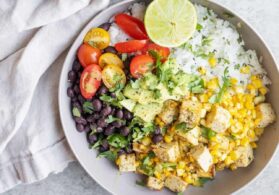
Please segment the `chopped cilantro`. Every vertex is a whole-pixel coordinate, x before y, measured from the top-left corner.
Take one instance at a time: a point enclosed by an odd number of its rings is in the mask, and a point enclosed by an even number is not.
[[[92,103],[88,101],[85,101],[83,104],[83,111],[86,113],[92,114],[94,110],[93,107]]]
[[[119,134],[113,134],[107,137],[107,138],[109,145],[110,145],[116,148],[123,148],[127,146],[128,142],[128,140],[123,136]]]
[[[197,29],[200,33],[200,30],[204,27],[202,25],[198,23],[196,27],[196,31]]]
[[[117,157],[117,153],[118,152],[109,150],[98,154],[98,157],[104,157],[112,161],[115,161]]]
[[[239,70],[240,68],[240,64],[236,64],[234,67],[235,70]]]
[[[168,162],[170,163],[162,163],[162,167],[165,168],[176,168],[176,163],[172,163]]]
[[[142,180],[138,181],[137,179],[136,182],[137,185],[145,187],[146,185],[144,181]]]
[[[203,126],[201,130],[202,130],[202,136],[205,137],[205,138],[210,140],[210,139],[216,135],[216,132],[215,132],[209,128]]]
[[[175,125],[175,127],[176,130],[184,131],[188,131],[189,130],[186,123],[184,122],[182,122]]]
[[[194,79],[190,82],[188,86],[190,91],[193,93],[200,93],[204,92],[205,85],[204,84],[204,80],[200,77],[194,77]]]
[[[200,186],[202,186],[207,182],[213,180],[210,178],[201,177],[200,176],[199,181]]]
[[[125,123],[125,120],[120,119],[116,117],[114,117],[111,115],[110,114],[106,120],[105,119],[106,123],[111,123],[117,121],[121,121],[119,122]]]
[[[205,35],[202,39],[202,44],[201,42],[202,46],[206,46],[210,45],[210,44],[213,39],[209,38],[211,37],[205,37]]]
[[[81,114],[78,108],[77,107],[73,107],[72,112],[73,116],[77,117],[81,117]]]
[[[117,107],[122,108],[122,107],[118,100],[117,99],[110,96],[104,94],[104,95],[101,96],[100,99],[105,102],[112,105]]]

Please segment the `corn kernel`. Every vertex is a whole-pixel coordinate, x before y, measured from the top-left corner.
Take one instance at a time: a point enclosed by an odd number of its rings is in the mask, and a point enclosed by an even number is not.
[[[253,143],[250,143],[251,147],[253,148],[257,148],[257,144],[255,142],[251,142]]]
[[[203,67],[198,67],[197,71],[202,75],[205,75],[206,73],[206,69]]]
[[[208,101],[208,95],[204,93],[205,94],[201,94],[199,97],[200,101],[203,103],[209,102]]]
[[[255,130],[255,134],[258,136],[262,135],[262,134],[264,131],[264,129],[262,128],[256,128]]]
[[[230,158],[234,161],[238,159],[238,156],[236,152],[232,151],[232,153],[231,151],[229,155],[230,157]]]
[[[120,163],[120,159],[118,157],[117,160],[115,162],[118,166]]]
[[[210,79],[207,84],[207,88],[210,89],[214,90],[218,88],[218,82],[219,84],[218,79],[216,76],[216,78]]]
[[[256,80],[252,80],[252,83],[256,89],[258,89],[262,87],[263,85],[261,79],[254,79]]]
[[[177,169],[176,172],[177,172],[177,176],[183,176],[183,175],[185,172],[185,170],[183,169]]]
[[[161,179],[161,173],[155,171],[154,174],[157,179]]]
[[[147,146],[150,145],[151,141],[150,137],[144,137],[142,140],[143,145]]]
[[[250,66],[246,65],[242,66],[240,69],[240,73],[245,74],[249,74],[250,72]]]
[[[237,166],[234,164],[233,163],[230,167],[231,170],[233,171],[237,169]]]
[[[182,169],[184,169],[186,165],[187,164],[183,161],[180,161],[178,164],[177,168]]]
[[[164,137],[164,141],[167,143],[170,143],[173,139],[173,137],[171,136],[166,134]]]
[[[263,87],[259,88],[259,90],[262,95],[266,95],[267,91],[268,91],[266,87]]]
[[[233,162],[231,158],[231,157],[228,156],[225,160],[225,165],[228,166]]]
[[[249,138],[245,137],[241,140],[240,144],[243,146],[247,146],[248,145],[250,141]]]
[[[233,85],[237,84],[238,80],[235,78],[231,78],[230,81],[232,85],[233,83]]]
[[[265,96],[261,95],[254,98],[254,104],[256,104],[256,105],[265,101]]]
[[[212,68],[215,67],[217,62],[215,57],[213,56],[211,57],[210,57],[208,61],[211,68],[212,66]]]

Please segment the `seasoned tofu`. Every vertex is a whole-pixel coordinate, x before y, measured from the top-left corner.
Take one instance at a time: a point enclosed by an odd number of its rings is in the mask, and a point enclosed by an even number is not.
[[[147,179],[147,184],[146,182],[147,187],[148,187],[153,190],[161,190],[164,186],[164,182],[161,180],[154,177],[149,176]]]
[[[254,158],[253,154],[253,150],[251,146],[249,145],[247,146],[242,146],[238,147],[235,151],[238,157],[238,158],[235,164],[236,164],[237,167],[246,167],[252,162]]]
[[[195,160],[196,160],[197,164],[201,167],[204,172],[208,172],[211,167],[213,164],[213,160],[211,155],[207,147],[206,147],[202,145],[199,145],[191,149],[190,153]]]
[[[256,108],[257,118],[261,119],[257,125],[258,128],[263,128],[267,127],[267,126],[275,121],[276,117],[275,113],[272,108],[271,104],[267,103],[260,103]]]
[[[181,192],[185,191],[186,188],[188,184],[180,178],[176,176],[172,175],[168,176],[165,180],[165,187],[169,188],[171,191],[176,192]]]
[[[178,120],[179,123],[185,122],[186,123],[188,128],[193,128],[198,125],[199,122],[201,118],[202,105],[199,102],[190,100],[184,100],[181,105],[180,108],[180,112]]]
[[[173,121],[177,119],[179,112],[178,112],[179,110],[178,105],[179,107],[179,103],[173,100],[168,100],[164,102],[163,108],[161,112],[158,116],[162,122],[167,125],[172,123]]]
[[[206,126],[210,128],[214,131],[218,133],[220,133],[224,132],[229,128],[230,124],[231,115],[230,115],[229,111],[220,106],[217,106],[207,115],[206,120]]]
[[[150,148],[144,145],[137,142],[133,142],[132,147],[133,147],[133,151],[137,152],[138,153],[148,153],[150,150]]]
[[[135,154],[124,154],[118,157],[120,158],[117,160],[120,172],[129,172],[136,171],[136,163]]]
[[[153,151],[158,158],[165,162],[175,162],[180,156],[180,154],[178,142],[173,142],[171,143],[166,143],[158,144],[154,146]]]
[[[199,144],[199,140],[200,132],[201,132],[200,127],[196,126],[196,127],[188,131],[177,130],[176,133],[181,139],[186,141],[190,143],[195,146]]]

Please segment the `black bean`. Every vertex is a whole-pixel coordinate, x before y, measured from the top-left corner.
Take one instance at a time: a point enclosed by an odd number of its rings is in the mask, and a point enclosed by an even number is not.
[[[132,147],[130,144],[125,148],[126,153],[128,153],[128,154],[133,152]]]
[[[103,128],[107,126],[108,125],[104,118],[101,119],[97,121],[97,126]]]
[[[95,113],[92,115],[95,120],[96,118],[96,120],[100,118],[100,114],[99,113]]]
[[[77,101],[76,101],[72,103],[72,107],[75,107],[79,109],[80,112],[81,110],[81,106],[79,102]]]
[[[99,112],[102,108],[102,102],[98,99],[94,99],[92,103],[92,104],[94,111],[95,111]]]
[[[112,108],[112,110],[110,114],[111,115],[115,115],[116,111],[116,108]]]
[[[130,129],[127,127],[122,127],[120,130],[120,134],[124,136],[128,136],[130,132]]]
[[[82,105],[85,101],[85,97],[84,99],[83,96],[80,94],[79,93],[78,98],[79,101]]]
[[[97,127],[96,130],[96,132],[101,133],[104,131],[102,127]]]
[[[127,120],[131,120],[133,117],[132,113],[126,110],[125,110],[123,114],[123,117]]]
[[[103,108],[102,112],[101,110],[101,115],[105,117],[106,116],[107,116],[111,113],[112,109],[109,105],[106,105],[105,108]]]
[[[161,134],[161,128],[158,126],[156,126],[154,132],[155,135],[157,135]]]
[[[102,141],[101,146],[105,148],[107,151],[109,148],[109,144],[107,140],[105,139],[103,140]]]
[[[77,95],[80,94],[80,88],[78,84],[75,84],[73,88],[73,89],[76,95],[77,93]]]
[[[74,119],[76,123],[84,125],[88,124],[87,123],[87,121],[82,117],[75,117]]]
[[[77,97],[75,96],[71,98],[71,101],[74,102],[78,101]]]
[[[82,132],[84,131],[84,126],[81,124],[80,123],[76,123],[76,127],[77,131]]]
[[[117,156],[123,155],[121,154],[125,154],[125,150],[121,149],[120,149],[117,154],[119,155]]]
[[[112,46],[109,46],[105,49],[103,50],[107,53],[111,53],[116,54],[118,53],[116,49]]]
[[[84,132],[89,133],[87,132],[91,132],[91,129],[89,125],[86,125],[84,128]]]
[[[117,110],[116,115],[117,118],[122,119],[123,117],[123,111],[121,110]]]
[[[76,80],[77,76],[76,72],[75,72],[72,70],[68,72],[68,81],[72,83]]]
[[[114,121],[112,124],[113,127],[119,128],[124,125],[123,124],[121,121]]]
[[[116,94],[113,92],[111,94],[110,92],[110,96],[113,98],[116,98]]]
[[[81,68],[81,66],[79,62],[77,61],[79,60],[75,60],[73,64],[72,69],[73,71],[78,72]]]
[[[160,135],[154,135],[152,138],[153,143],[156,143],[154,144],[161,142],[163,140],[163,136],[159,134]]]
[[[98,27],[103,29],[107,31],[108,31],[111,25],[111,23],[107,22],[102,24]]]
[[[104,86],[101,86],[99,90],[98,89],[98,94],[101,95],[106,94],[108,92],[108,88]]]
[[[67,93],[68,97],[73,98],[75,96],[74,91],[71,87],[68,87],[67,89]]]
[[[98,139],[97,135],[95,134],[88,134],[87,139],[90,144],[94,144]]]
[[[105,128],[104,133],[104,134],[108,136],[114,133],[114,127],[113,126],[109,126]]]
[[[94,115],[90,115],[86,118],[87,122],[91,123],[95,122],[95,118]]]

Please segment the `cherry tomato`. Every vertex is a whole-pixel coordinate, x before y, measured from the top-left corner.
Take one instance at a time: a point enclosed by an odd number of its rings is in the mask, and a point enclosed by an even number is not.
[[[122,60],[116,55],[112,53],[104,53],[104,55],[103,53],[99,59],[99,65],[102,69],[103,68],[107,65],[113,65],[117,66],[121,68],[125,68],[124,67]]]
[[[170,53],[170,49],[166,47],[160,46],[156,44],[152,43],[150,43],[144,48],[143,49],[143,53],[149,54],[147,53],[150,51],[154,51],[161,57],[162,61],[165,61],[168,57]]]
[[[128,40],[130,41],[122,42],[115,44],[115,47],[118,52],[123,53],[130,53],[135,52],[141,50],[145,47],[148,42],[147,40]]]
[[[124,86],[126,82],[126,78],[125,74],[123,70],[117,66],[113,65],[106,65],[102,72],[102,79],[105,86],[110,89],[113,88],[115,88],[118,84],[122,84],[122,86]]]
[[[81,93],[84,98],[89,99],[93,97],[100,86],[101,85],[101,81],[102,75],[100,66],[95,64],[94,64],[87,66],[83,71],[81,75],[80,82],[80,89]]]
[[[144,25],[144,23],[140,20],[127,14],[121,13],[122,14],[117,14],[115,17],[115,21],[118,26],[127,34],[131,37],[139,40],[148,39],[148,38]]]
[[[100,56],[101,56],[101,50],[97,48],[95,48],[87,44],[82,44],[79,48],[77,54],[79,60],[82,66],[85,67],[91,64],[97,64]]]
[[[89,31],[88,31],[84,38],[84,43],[87,43],[94,47],[98,48],[99,49],[104,49],[109,46],[110,41],[110,37],[109,33],[105,30],[101,28],[93,28]]]
[[[151,71],[153,68],[154,64],[154,60],[151,56],[147,55],[138,55],[133,58],[130,65],[130,71],[131,75],[135,78],[139,78],[147,72]]]

